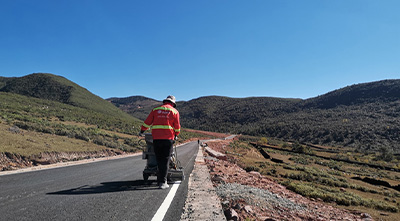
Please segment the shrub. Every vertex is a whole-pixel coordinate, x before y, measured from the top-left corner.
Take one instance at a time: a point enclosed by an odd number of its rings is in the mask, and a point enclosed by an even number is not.
[[[262,137],[259,141],[259,144],[268,144],[268,139],[266,137]]]
[[[309,147],[299,144],[301,143],[296,142],[292,144],[292,151],[298,153],[311,153],[311,151]]]
[[[310,162],[306,157],[302,156],[294,156],[288,159],[291,160],[296,163],[298,164],[309,165],[310,163]]]
[[[394,155],[392,150],[391,150],[387,147],[381,147],[379,150],[380,155],[379,155],[375,158],[378,160],[382,160],[388,162],[392,161],[394,159]]]
[[[385,211],[394,212],[398,212],[398,208],[394,206],[382,201],[378,201],[371,199],[366,199],[359,196],[355,194],[346,192],[340,192],[334,189],[325,187],[326,188],[322,188],[316,185],[305,183],[285,182],[280,183],[286,186],[290,190],[307,197],[315,198],[319,198],[326,202],[334,202],[339,205],[352,206],[363,206],[380,210]]]
[[[247,172],[254,171],[258,172],[261,170],[257,167],[253,166],[247,166],[243,168],[245,169],[244,170]]]

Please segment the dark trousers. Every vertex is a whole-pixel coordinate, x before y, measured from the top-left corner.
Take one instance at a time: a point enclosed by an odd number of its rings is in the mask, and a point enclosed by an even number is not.
[[[172,155],[173,149],[174,140],[154,140],[153,142],[154,146],[154,150],[156,157],[158,167],[158,171],[157,182],[159,183],[163,183],[168,180],[167,179],[168,168],[170,160],[170,156]]]

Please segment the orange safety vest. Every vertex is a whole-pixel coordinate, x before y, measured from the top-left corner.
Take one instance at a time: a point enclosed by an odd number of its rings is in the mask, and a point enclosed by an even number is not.
[[[180,132],[180,124],[179,113],[172,105],[168,103],[164,103],[164,104],[160,106],[155,108],[151,111],[149,115],[142,125],[141,130],[144,131],[151,127],[153,139],[157,140],[158,139],[166,139],[173,140]]]

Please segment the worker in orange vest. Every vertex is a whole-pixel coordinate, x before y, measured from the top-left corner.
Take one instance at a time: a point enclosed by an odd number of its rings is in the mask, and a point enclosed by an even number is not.
[[[150,113],[144,122],[141,128],[141,134],[151,127],[152,131],[154,150],[156,157],[158,169],[157,181],[160,189],[165,189],[169,188],[167,181],[167,177],[169,161],[173,151],[173,145],[177,139],[180,132],[180,121],[179,112],[175,109],[176,105],[176,100],[174,96],[171,95],[164,99],[162,105],[154,108]]]

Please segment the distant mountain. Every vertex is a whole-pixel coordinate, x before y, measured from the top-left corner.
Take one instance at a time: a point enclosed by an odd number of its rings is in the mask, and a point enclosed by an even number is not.
[[[202,97],[185,102],[179,102],[177,108],[181,114],[182,126],[195,129],[246,134],[280,138],[286,140],[295,140],[303,142],[326,145],[336,145],[352,147],[362,150],[373,150],[383,147],[387,147],[400,152],[400,80],[385,80],[374,82],[354,85],[339,89],[317,97],[304,100],[300,99],[291,99],[264,97],[234,98],[215,96]],[[129,100],[125,100],[123,110],[143,120],[153,106],[161,102],[149,98],[139,97],[141,98],[129,97],[136,102],[130,104]],[[118,104],[115,99],[111,103]],[[132,111],[132,107],[137,109]]]
[[[384,81],[373,82],[369,83],[357,84],[333,91],[318,97],[309,99],[304,102],[304,106],[308,107],[321,108],[331,108],[336,107],[342,105],[347,105],[345,106],[353,105],[370,103],[379,102],[390,102],[398,100],[400,97],[400,80],[382,80]]]
[[[157,101],[153,99],[148,98],[141,96],[131,96],[133,97],[121,98],[112,98],[106,99],[110,102],[122,110],[131,115],[139,119],[144,120],[150,112],[152,108],[162,103],[161,101]]]
[[[38,98],[55,101],[84,108],[113,116],[124,115],[126,114],[105,100],[93,94],[86,89],[63,77],[51,74],[37,73],[21,77],[14,77],[10,78],[0,77],[0,92],[7,92]]]
[[[234,98],[214,96],[208,96],[181,103],[178,107],[181,114],[182,124],[188,127],[192,128],[222,132],[236,132],[252,134],[245,129],[243,125],[255,124],[259,123],[260,119],[277,117],[282,115],[282,113],[287,113],[291,111],[291,106],[301,101],[300,99],[290,99],[266,97]]]

